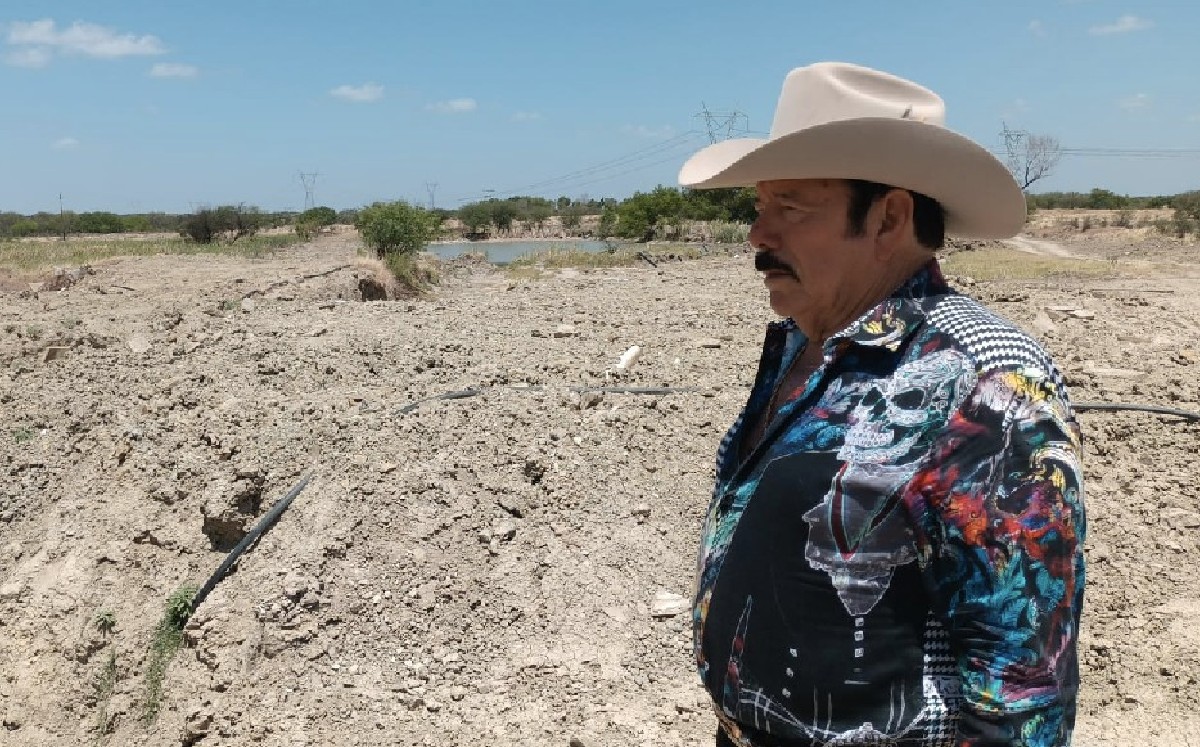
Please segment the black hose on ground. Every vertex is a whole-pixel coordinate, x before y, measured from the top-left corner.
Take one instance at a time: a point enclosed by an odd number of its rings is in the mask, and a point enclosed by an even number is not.
[[[1104,403],[1081,403],[1072,405],[1074,410],[1081,411],[1141,411],[1159,414],[1181,417],[1193,422],[1200,422],[1200,413],[1194,413],[1178,409],[1149,405],[1126,404],[1116,403],[1112,404]]]
[[[603,393],[624,394],[653,395],[660,396],[678,393],[687,393],[699,391],[698,387],[616,387],[594,386],[574,386],[566,388],[570,391],[578,393],[593,392]],[[402,407],[397,411],[397,415],[404,415],[416,409],[423,403],[439,400],[449,400],[466,398],[482,394],[484,390],[480,389],[465,389],[448,392],[420,399]],[[509,387],[516,391],[543,391],[545,387],[537,386]]]
[[[1172,408],[1150,405],[1119,403],[1079,403],[1072,406],[1077,411],[1141,411],[1158,414],[1180,417],[1193,422],[1200,422],[1200,414]],[[699,387],[634,387],[575,386],[567,388],[571,391],[580,393],[587,392],[641,394],[646,395],[665,395],[700,391]],[[483,393],[483,389],[464,389],[445,393],[418,400],[399,409],[398,414],[407,414],[426,402],[437,400],[446,400],[472,397]],[[516,390],[540,391],[544,388],[538,386],[512,388]]]
[[[188,613],[190,617],[215,587],[227,574],[237,560],[255,540],[268,531],[310,481],[312,475],[306,475],[295,486],[268,511],[257,524],[233,549],[209,579],[193,598]]]

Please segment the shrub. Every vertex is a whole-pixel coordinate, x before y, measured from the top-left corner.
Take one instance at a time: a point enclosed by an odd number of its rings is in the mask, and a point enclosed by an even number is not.
[[[425,293],[441,279],[432,267],[423,264],[411,253],[392,252],[383,256],[382,261],[389,272],[401,286],[419,294]]]
[[[227,240],[231,243],[245,236],[254,236],[262,225],[262,212],[256,207],[239,204],[222,206],[215,208],[202,208],[186,219],[180,231],[180,235],[202,244],[208,244],[220,239]]]
[[[745,225],[734,223],[717,222],[711,225],[712,240],[717,243],[726,244],[741,244],[748,241],[749,233],[749,227]]]
[[[360,210],[355,224],[367,247],[375,251],[378,258],[382,259],[391,254],[414,254],[439,235],[441,221],[437,216],[422,208],[400,201],[387,203],[379,202]]]
[[[297,220],[293,227],[294,232],[304,241],[312,240],[319,232],[321,225],[313,221],[301,218]]]
[[[310,223],[318,227],[331,225],[338,221],[338,213],[330,207],[323,206],[319,206],[306,210],[297,217],[297,224],[302,222]]]

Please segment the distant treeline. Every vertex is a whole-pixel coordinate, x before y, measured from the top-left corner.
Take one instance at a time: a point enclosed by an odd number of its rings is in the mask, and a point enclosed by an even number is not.
[[[667,187],[659,187],[647,193],[638,193],[626,199],[578,197],[550,199],[532,196],[493,198],[465,204],[455,210],[433,209],[440,219],[459,219],[466,235],[478,237],[511,231],[515,225],[542,228],[554,217],[561,230],[578,233],[584,216],[600,216],[598,227],[594,226],[588,233],[635,238],[646,238],[668,226],[677,226],[684,220],[726,221],[733,223],[750,223],[753,219],[754,194],[752,189],[684,190]],[[0,239],[69,234],[106,234],[140,232],[168,232],[186,235],[200,213],[222,210],[207,208],[186,214],[155,213],[119,214],[108,212],[59,213],[41,212],[29,216],[7,211],[0,213]],[[305,215],[292,211],[267,212],[242,205],[241,210],[257,215],[261,229],[292,225]],[[349,209],[336,212],[336,223],[355,224],[359,210]],[[313,210],[333,212],[331,208],[321,207]]]
[[[26,215],[10,212],[0,212],[0,238],[46,237],[67,234],[169,233],[185,235],[188,224],[198,213],[175,214],[158,212],[130,214],[117,214],[103,211],[78,213],[67,211],[62,214],[46,212]],[[271,228],[292,225],[300,214],[294,211],[264,212],[256,211],[262,228]],[[346,222],[352,223],[357,211],[343,211],[346,215]]]
[[[487,199],[465,204],[453,210],[435,209],[431,211],[443,220],[458,219],[466,236],[479,238],[513,231],[514,224],[541,229],[553,220],[559,230],[603,237],[613,236],[638,240],[671,237],[687,220],[745,225],[755,220],[753,188],[691,190],[660,186],[648,192],[639,192],[626,199],[580,197],[551,199],[532,196]],[[119,214],[108,212],[59,213],[41,212],[31,215],[0,211],[0,239],[69,234],[105,234],[139,232],[165,232],[189,235],[189,229],[204,210],[185,214],[155,213]],[[1200,192],[1153,196],[1129,196],[1095,188],[1089,192],[1048,192],[1028,195],[1030,210],[1055,208],[1126,210],[1173,207],[1192,217]],[[354,225],[359,213],[357,209],[334,210],[324,206],[301,213],[294,211],[265,212],[252,207],[239,206],[239,210],[253,214],[262,229],[305,223],[314,211],[321,212],[321,225],[336,214],[336,223]],[[599,221],[582,228],[584,216],[599,216]]]
[[[1096,209],[1123,210],[1165,208],[1175,208],[1180,197],[1186,198],[1194,193],[1184,193],[1180,195],[1138,196],[1120,195],[1106,189],[1094,189],[1087,193],[1075,192],[1050,192],[1028,195],[1027,199],[1030,206],[1035,209]]]

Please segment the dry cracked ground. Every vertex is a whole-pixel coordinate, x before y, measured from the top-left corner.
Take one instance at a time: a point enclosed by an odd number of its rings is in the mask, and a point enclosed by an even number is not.
[[[264,260],[164,257],[106,262],[67,290],[0,295],[0,743],[14,747],[45,745],[659,745],[710,745],[714,726],[690,666],[687,614],[674,614],[672,594],[686,598],[716,443],[746,397],[768,311],[746,254],[522,280],[487,266],[451,268],[439,293],[426,299],[361,302],[353,238],[335,235]],[[1083,683],[1076,745],[1200,745],[1200,512],[1194,465],[1200,424],[1141,412],[1086,412],[1090,578],[1081,647]],[[1097,248],[1099,272],[1034,280],[962,281],[968,290],[1045,341],[1066,371],[1076,401],[1200,408],[1200,274],[1191,270],[1196,251],[1170,244],[1147,253]],[[313,481],[198,609],[162,681],[156,720],[147,722],[147,673],[154,630],[173,591],[206,580],[248,528],[305,474]],[[683,388],[661,395],[580,392],[593,385]],[[645,351],[629,372],[612,369],[632,344]],[[409,403],[472,387],[478,396]]]

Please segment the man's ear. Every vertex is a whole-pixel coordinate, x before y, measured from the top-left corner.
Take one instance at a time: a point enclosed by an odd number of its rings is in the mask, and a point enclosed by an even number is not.
[[[892,189],[881,198],[875,207],[880,211],[874,235],[876,251],[882,257],[890,256],[910,239],[914,230],[913,223],[914,201],[911,193],[903,189]]]

